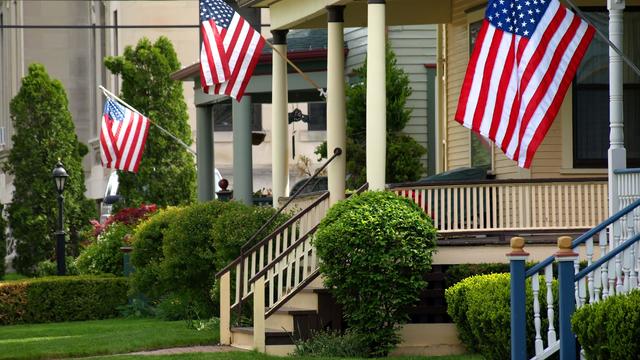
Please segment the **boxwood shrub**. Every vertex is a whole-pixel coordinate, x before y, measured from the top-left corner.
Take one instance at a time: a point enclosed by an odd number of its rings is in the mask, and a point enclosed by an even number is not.
[[[449,314],[455,323],[461,340],[469,351],[479,353],[486,359],[510,359],[510,274],[493,274],[472,276],[459,282],[445,291]],[[526,286],[526,312],[527,349],[530,357],[534,355],[533,338],[534,331],[533,312],[533,294],[531,288],[531,280],[528,278]],[[540,282],[541,293],[539,297],[540,309],[546,309],[546,290],[546,285],[541,277]],[[553,281],[554,303],[557,304],[557,282]],[[542,330],[547,328],[547,319],[542,319]],[[554,327],[558,329],[556,315]]]
[[[342,305],[347,323],[352,330],[363,336],[371,356],[385,356],[400,340],[396,326],[408,320],[408,306],[416,302],[426,285],[423,276],[430,269],[435,243],[436,232],[431,220],[413,201],[397,196],[390,192],[368,192],[348,198],[334,205],[320,224],[315,241],[320,260],[320,271],[324,276],[325,285],[330,289],[338,302]]]
[[[126,278],[87,276],[67,276],[65,277],[48,277],[4,282],[0,283],[0,325],[27,323],[57,322],[83,320],[103,319],[118,316],[117,308],[127,303],[127,294],[128,284]]]
[[[612,296],[602,301],[584,306],[577,310],[572,319],[572,328],[586,354],[587,359],[615,359],[619,360],[632,359],[638,359],[640,352],[640,305],[640,290],[635,290],[626,295]]]

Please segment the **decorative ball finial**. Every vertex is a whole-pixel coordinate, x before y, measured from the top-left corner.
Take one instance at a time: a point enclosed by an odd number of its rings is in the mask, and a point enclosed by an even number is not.
[[[511,241],[510,242],[511,252],[506,255],[509,256],[526,256],[530,255],[528,253],[524,251],[525,241],[525,239],[521,237],[514,237],[509,240]]]
[[[572,246],[572,238],[568,236],[560,236],[562,237],[558,237],[557,241],[558,251],[556,252],[556,256],[565,257],[569,257],[578,256],[578,254],[573,251]]]
[[[227,191],[229,184],[228,180],[223,178],[218,182],[218,184],[222,191]]]

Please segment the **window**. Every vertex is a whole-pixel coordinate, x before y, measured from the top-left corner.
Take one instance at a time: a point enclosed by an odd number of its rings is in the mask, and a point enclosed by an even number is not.
[[[477,167],[484,168],[488,170],[492,170],[492,149],[493,145],[490,140],[475,132],[470,131],[470,165],[473,167]],[[475,45],[476,40],[482,25],[482,20],[473,22],[468,25],[469,41],[469,54],[471,55]]]
[[[232,105],[230,101],[213,104],[212,109],[214,121],[214,131],[233,131],[233,124]],[[252,131],[258,131],[262,130],[262,108],[261,104],[253,104],[253,108]]]
[[[609,143],[609,51],[608,44],[596,37],[592,42],[578,70],[573,86],[573,168],[606,168]],[[637,140],[640,136],[640,101],[640,77],[625,65],[623,70],[624,92],[624,129],[625,145],[627,152],[628,166],[640,167],[640,144]],[[640,11],[627,9],[624,15],[624,30],[623,51],[636,64],[640,63],[640,48],[636,35],[640,33]],[[603,34],[608,35],[608,12],[602,10],[587,12],[589,18]]]
[[[308,130],[313,131],[326,131],[327,124],[326,119],[327,115],[326,102],[318,102],[316,103],[308,103],[308,113],[309,117],[308,122]]]

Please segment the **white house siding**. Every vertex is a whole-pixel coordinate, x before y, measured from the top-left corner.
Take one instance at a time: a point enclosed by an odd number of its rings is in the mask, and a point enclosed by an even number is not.
[[[437,29],[435,25],[416,25],[414,26],[394,26],[388,28],[388,38],[392,48],[397,57],[397,63],[409,76],[413,92],[407,102],[407,107],[412,109],[412,116],[404,130],[426,149],[428,145],[427,122],[427,70],[424,64],[436,64]],[[345,39],[349,51],[346,61],[346,73],[350,74],[352,70],[364,64],[366,56],[367,40],[367,28],[350,28],[345,30]],[[435,154],[427,154],[421,158],[426,169],[428,156],[435,156]]]

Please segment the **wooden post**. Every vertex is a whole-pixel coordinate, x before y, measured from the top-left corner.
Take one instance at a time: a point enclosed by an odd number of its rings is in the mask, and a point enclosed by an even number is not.
[[[506,255],[510,262],[511,284],[511,360],[525,360],[527,355],[526,346],[526,315],[525,306],[526,302],[525,281],[525,262],[529,254],[524,251],[525,240],[521,237],[513,237],[510,242],[511,246],[511,252]]]
[[[571,318],[575,310],[575,284],[574,263],[578,256],[571,248],[572,239],[567,236],[558,237],[558,250],[554,257],[558,263],[559,283],[559,320],[560,342],[560,360],[576,360],[576,340],[571,328]]]
[[[254,299],[253,314],[254,323],[253,330],[253,335],[254,349],[260,352],[266,352],[265,315],[265,284],[264,275],[254,282],[254,291],[253,295]]]
[[[230,279],[230,272],[226,272],[221,276],[220,281],[220,345],[231,345],[230,319],[231,311],[230,302],[231,298]]]

